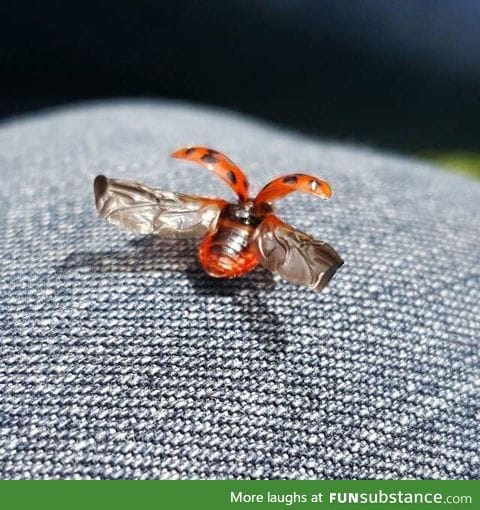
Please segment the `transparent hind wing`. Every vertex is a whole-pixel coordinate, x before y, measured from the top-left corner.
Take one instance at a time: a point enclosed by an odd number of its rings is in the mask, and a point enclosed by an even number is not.
[[[255,241],[262,265],[267,269],[281,276],[292,283],[303,285],[318,291],[322,290],[334,275],[338,268],[342,266],[343,261],[339,255],[331,246],[324,242],[315,240],[310,236],[290,226],[274,215],[270,215],[256,228]]]
[[[142,234],[153,234],[166,237],[181,238],[200,237],[215,227],[222,208],[226,203],[225,201],[200,197],[156,189],[138,182],[97,176],[94,182],[94,191],[96,207],[100,215],[108,221],[130,232]]]

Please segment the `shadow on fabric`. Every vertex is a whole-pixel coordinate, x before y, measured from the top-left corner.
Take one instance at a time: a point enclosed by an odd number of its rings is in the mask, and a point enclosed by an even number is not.
[[[262,339],[266,349],[284,352],[287,341],[283,334],[282,320],[271,306],[266,298],[276,287],[273,275],[261,267],[238,279],[225,280],[212,278],[201,269],[196,261],[198,244],[197,240],[162,239],[154,236],[150,236],[139,239],[132,240],[122,249],[97,252],[89,251],[77,251],[70,254],[55,268],[58,274],[86,268],[95,273],[124,273],[173,272],[186,275],[197,298],[206,302],[213,301],[221,311],[221,315],[212,316],[213,321],[226,321],[232,323],[232,329],[241,323],[240,327],[247,337]]]

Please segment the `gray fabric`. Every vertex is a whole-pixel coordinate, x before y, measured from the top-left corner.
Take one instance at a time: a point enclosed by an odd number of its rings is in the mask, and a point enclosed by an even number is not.
[[[421,163],[368,150],[307,139],[233,115],[173,103],[131,103],[90,104],[11,121],[0,128],[1,165],[0,212],[0,335],[0,475],[5,478],[89,477],[112,478],[478,478],[479,474],[480,210],[480,185]],[[176,191],[231,197],[230,192],[204,169],[168,159],[169,152],[186,144],[203,144],[225,152],[243,167],[258,190],[269,178],[293,171],[312,172],[332,183],[335,195],[330,202],[296,194],[281,203],[282,218],[335,246],[346,262],[321,295],[276,279],[262,269],[236,281],[218,282],[201,273],[196,262],[196,242],[159,239],[129,235],[99,219],[93,206],[92,179],[98,173],[134,179]]]

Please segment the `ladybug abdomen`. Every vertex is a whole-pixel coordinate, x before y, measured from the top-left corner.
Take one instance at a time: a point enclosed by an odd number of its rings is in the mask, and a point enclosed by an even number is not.
[[[233,220],[220,218],[216,231],[206,235],[199,249],[199,259],[202,266],[209,275],[220,278],[232,278],[243,275],[251,270],[258,265],[259,261],[255,250],[253,250],[250,244],[254,228],[252,225],[247,225]]]

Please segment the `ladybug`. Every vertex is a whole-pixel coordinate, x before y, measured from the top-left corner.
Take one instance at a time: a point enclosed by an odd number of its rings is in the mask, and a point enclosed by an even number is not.
[[[245,274],[260,265],[293,283],[307,286],[318,291],[324,287],[343,263],[337,252],[325,242],[319,241],[287,224],[275,215],[272,202],[294,191],[301,191],[327,199],[331,197],[332,192],[328,183],[313,176],[299,173],[278,177],[266,185],[255,198],[250,198],[248,180],[240,168],[226,156],[214,150],[202,147],[188,147],[172,153],[173,158],[189,160],[207,168],[229,185],[239,198],[236,203],[157,189],[134,181],[113,179],[100,175],[95,178],[94,189],[96,208],[104,219],[133,233],[158,235],[172,238],[188,238],[203,237],[199,250],[199,261],[203,269],[211,276],[217,278],[235,278]]]

